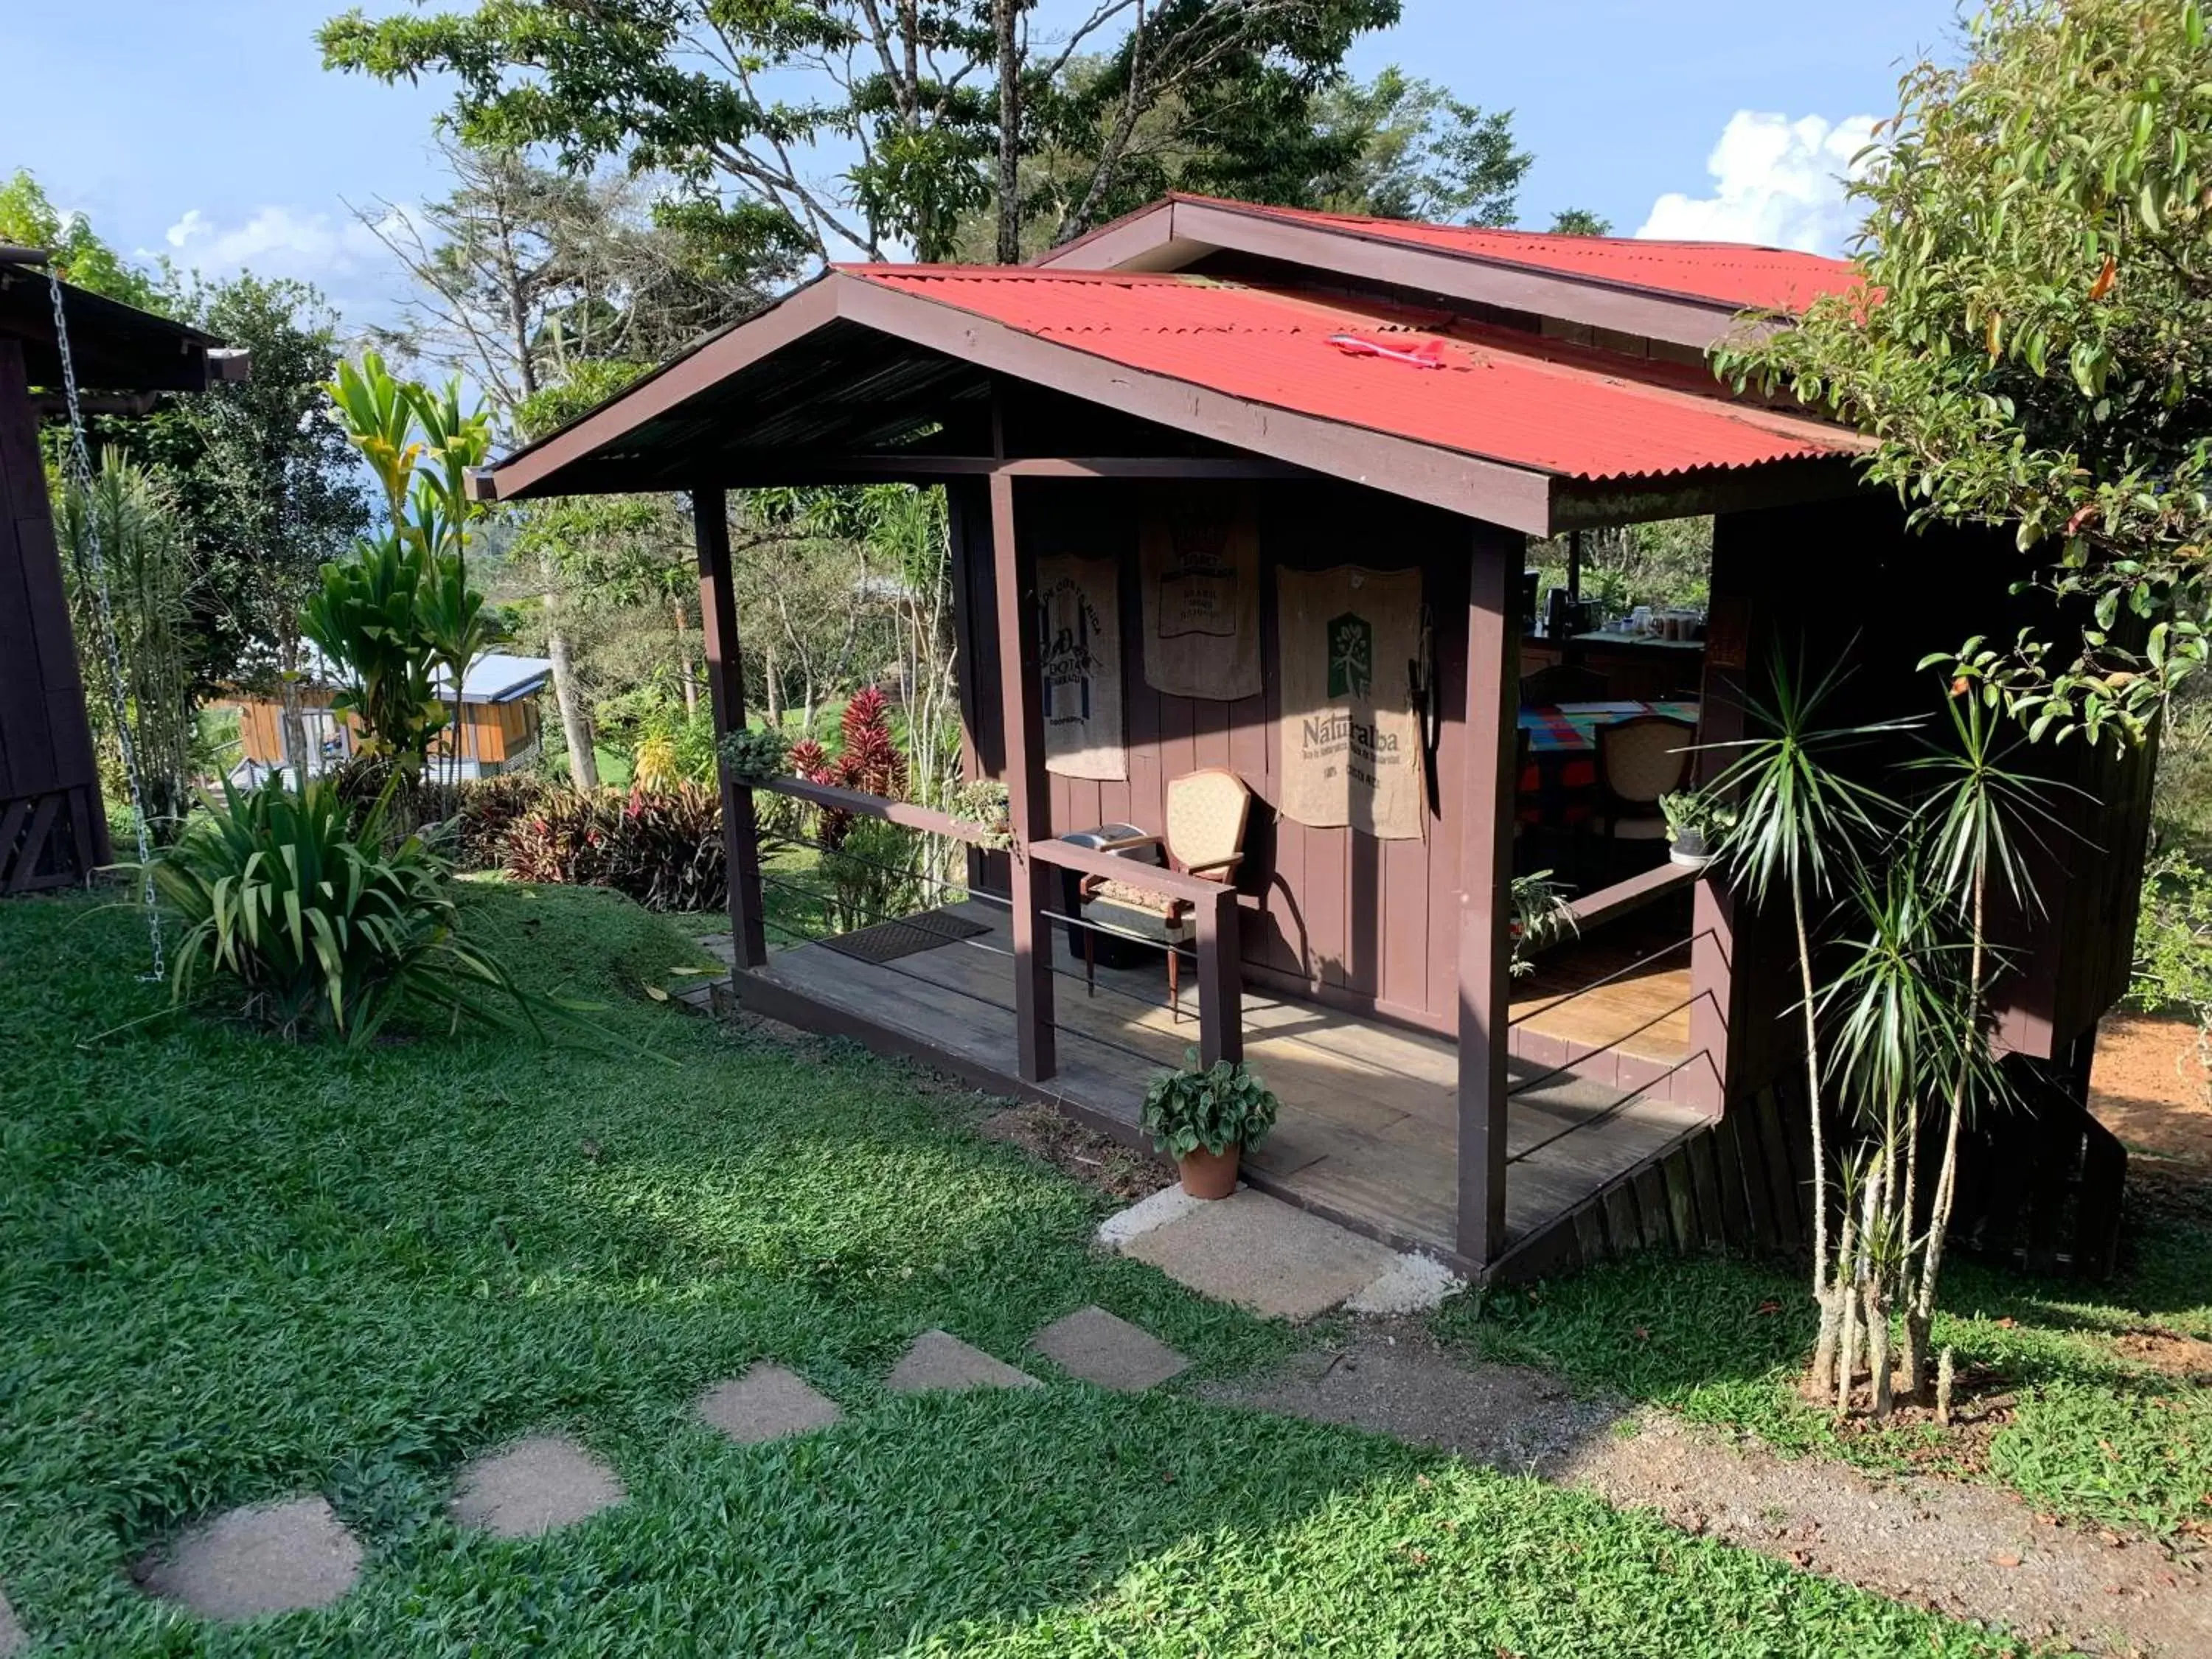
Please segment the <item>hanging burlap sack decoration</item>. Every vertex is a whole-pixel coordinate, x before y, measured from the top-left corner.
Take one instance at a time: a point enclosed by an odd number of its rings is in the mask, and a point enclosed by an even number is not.
[[[1281,813],[1293,821],[1315,828],[1350,826],[1383,839],[1417,839],[1423,832],[1420,734],[1408,689],[1420,653],[1421,580],[1419,570],[1384,573],[1345,565],[1317,573],[1279,570]]]
[[[1140,534],[1146,679],[1153,688],[1175,696],[1225,701],[1259,696],[1262,684],[1259,632],[1259,565],[1256,516],[1249,492],[1240,489],[1194,486],[1157,489],[1146,495]]]
[[[1122,665],[1116,561],[1057,556],[1039,558],[1036,568],[1041,629],[1040,659],[1047,769],[1065,776],[1120,781],[1128,775],[1123,725]]]

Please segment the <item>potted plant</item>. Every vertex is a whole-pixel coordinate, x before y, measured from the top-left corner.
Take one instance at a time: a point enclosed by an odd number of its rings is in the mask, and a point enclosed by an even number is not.
[[[1669,858],[1675,864],[1701,869],[1712,862],[1727,832],[1734,827],[1735,817],[1733,809],[1704,791],[1687,791],[1662,795],[1659,804],[1670,836]]]
[[[766,728],[749,728],[726,734],[720,745],[720,757],[732,781],[742,787],[758,787],[786,774],[789,768],[789,752],[781,732]]]
[[[1273,1128],[1279,1111],[1279,1100],[1242,1061],[1222,1061],[1201,1068],[1195,1048],[1188,1051],[1186,1067],[1158,1077],[1146,1091],[1140,1126],[1153,1137],[1157,1148],[1176,1158],[1182,1189],[1192,1197],[1208,1200],[1226,1198],[1236,1188],[1242,1148],[1257,1146]]]

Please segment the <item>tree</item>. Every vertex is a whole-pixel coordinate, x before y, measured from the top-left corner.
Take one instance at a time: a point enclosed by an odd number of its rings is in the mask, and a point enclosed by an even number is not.
[[[2205,661],[2206,546],[2212,527],[2212,51],[2201,0],[1993,0],[1969,27],[1970,58],[1955,67],[1921,62],[1901,82],[1900,103],[1853,192],[1869,209],[1858,246],[1865,285],[1815,302],[1799,322],[1722,354],[1721,368],[1737,381],[1784,386],[1853,422],[1877,440],[1868,476],[1899,491],[1917,519],[2010,526],[2033,562],[2022,575],[2078,606],[2008,642],[1969,641],[1946,661],[1954,675],[2024,722],[2032,736],[2142,738],[2173,689]]]
[[[1382,217],[1500,227],[1516,222],[1517,191],[1534,158],[1514,144],[1510,112],[1486,112],[1452,98],[1444,88],[1390,66],[1365,85],[1348,81],[1326,89],[1313,102],[1319,127],[1346,142],[1352,152],[1347,164],[1316,181],[1313,204],[1329,210]]]
[[[95,234],[86,216],[58,210],[29,171],[20,169],[0,189],[0,243],[48,250],[55,273],[73,284],[144,309],[161,310],[155,283],[147,274],[133,268]]]
[[[169,477],[195,562],[189,666],[198,691],[234,686],[276,695],[284,706],[289,753],[305,750],[295,687],[302,671],[300,610],[318,586],[320,565],[340,556],[368,524],[368,502],[354,455],[343,431],[327,417],[325,384],[337,371],[338,320],[313,288],[288,280],[263,281],[247,274],[221,282],[172,284],[164,297],[173,313],[250,352],[252,374],[164,404],[143,422],[110,422],[110,430],[140,457],[160,465]]]
[[[1571,207],[1557,212],[1550,229],[1553,234],[1602,237],[1611,235],[1613,228],[1611,221],[1589,210]]]
[[[447,141],[441,146],[455,184],[451,194],[411,214],[363,213],[417,283],[404,345],[441,365],[466,373],[483,387],[506,434],[520,440],[541,434],[614,392],[707,327],[757,303],[766,273],[720,238],[725,220],[653,203],[649,179],[614,176],[573,179],[513,154]],[[596,501],[532,504],[521,509],[516,548],[539,577],[536,589],[573,781],[586,789],[598,785],[591,714],[575,665],[575,617],[583,605],[603,602],[609,550],[643,518],[665,529],[673,510]],[[665,538],[647,557],[665,574]]]
[[[1279,200],[1322,170],[1309,154],[1332,142],[1313,131],[1308,100],[1334,79],[1353,39],[1397,21],[1400,0],[1103,0],[1048,49],[1030,33],[1032,0],[779,0],[737,7],[704,0],[601,0],[588,8],[548,0],[483,0],[474,9],[371,19],[358,9],[328,21],[318,33],[326,65],[389,81],[443,71],[459,79],[458,127],[470,142],[499,151],[551,146],[572,173],[608,159],[680,181],[690,216],[763,267],[798,254],[824,261],[850,252],[883,259],[902,245],[923,259],[945,256],[970,219],[1006,193],[1025,157],[1051,144],[1085,161],[1045,201],[1021,204],[1070,237],[1152,193],[1138,139],[1148,123],[1169,125],[1188,171]],[[994,242],[1003,259],[1018,243],[1001,213]],[[849,144],[858,155],[832,172],[825,154]],[[1095,71],[1068,72],[1088,54]]]

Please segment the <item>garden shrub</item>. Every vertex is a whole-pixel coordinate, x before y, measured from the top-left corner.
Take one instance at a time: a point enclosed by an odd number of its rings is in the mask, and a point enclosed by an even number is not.
[[[421,836],[387,837],[385,821],[397,787],[389,784],[356,826],[349,806],[331,779],[315,779],[296,792],[281,774],[249,792],[225,784],[222,799],[192,818],[178,842],[155,854],[148,866],[161,897],[186,924],[176,945],[171,993],[180,1005],[220,980],[237,986],[245,1016],[291,1036],[327,1026],[355,1045],[369,1041],[394,1013],[406,1006],[497,1020],[479,995],[496,991],[534,1024],[532,1006],[495,960],[459,941],[446,864]]]
[[[698,785],[681,782],[663,791],[550,791],[509,823],[505,835],[505,868],[514,878],[537,884],[606,885],[657,911],[688,912],[720,909],[727,905],[727,884],[718,794]]]

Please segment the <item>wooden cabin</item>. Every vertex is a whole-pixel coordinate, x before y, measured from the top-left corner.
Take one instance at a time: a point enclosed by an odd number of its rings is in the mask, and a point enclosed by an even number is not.
[[[1179,196],[1018,268],[839,266],[477,477],[486,497],[690,491],[717,721],[744,720],[725,501],[729,489],[894,480],[948,490],[968,769],[1008,787],[1013,854],[975,850],[966,889],[920,925],[821,941],[771,937],[750,789],[724,780],[739,1004],[1060,1106],[1131,1139],[1146,1083],[1194,1042],[1203,1059],[1248,1057],[1284,1102],[1278,1131],[1246,1163],[1261,1188],[1478,1276],[1531,1275],[1650,1243],[1790,1248],[1809,1219],[1789,936],[1709,876],[1620,836],[1627,774],[1607,770],[1579,817],[1570,797],[1632,749],[1711,771],[1771,650],[1856,665],[1848,700],[1870,714],[1935,711],[1922,655],[2015,620],[2020,559],[2002,536],[1907,529],[1896,501],[1858,483],[1859,436],[1796,410],[1728,397],[1704,359],[1747,310],[1784,313],[1854,280],[1841,262],[1755,247],[1577,238],[1364,220]],[[1995,1253],[2108,1263],[2123,1159],[2081,1103],[2097,1018],[2124,990],[2147,815],[2148,759],[2074,757],[2081,836],[2049,849],[2048,915],[2020,924],[2002,1037],[2034,1078],[2035,1104],[1977,1131],[1960,1224]],[[1700,514],[1713,519],[1709,606],[1655,636],[1592,625],[1535,636],[1526,573],[1533,539]],[[1578,935],[1523,980],[1511,974],[1511,881],[1559,851],[1594,857],[1573,901]],[[1167,868],[1116,846],[1243,793],[1231,863],[1184,852]],[[777,792],[978,843],[977,828],[920,807],[783,779]],[[1124,920],[1161,909],[1191,969],[1163,994],[1160,940],[1097,923],[1097,900],[1118,892]]]
[[[87,707],[87,695],[102,696],[97,657],[81,653],[73,632],[37,430],[40,419],[67,417],[56,290],[86,414],[149,407],[154,393],[198,392],[216,382],[245,379],[249,367],[245,352],[226,350],[214,337],[49,277],[42,250],[0,247],[0,895],[82,884],[112,858]]]
[[[450,722],[431,742],[429,754],[434,776],[467,780],[495,776],[534,763],[543,750],[538,695],[550,681],[551,662],[546,659],[488,653],[477,659],[464,678],[459,725]],[[317,668],[297,690],[305,769],[310,777],[334,769],[357,753],[363,732],[357,717],[331,707],[339,688],[327,668]],[[239,714],[240,757],[230,770],[233,781],[249,785],[295,763],[286,735],[283,702],[276,696],[240,694],[228,704]],[[437,692],[451,714],[452,694],[441,672]]]

